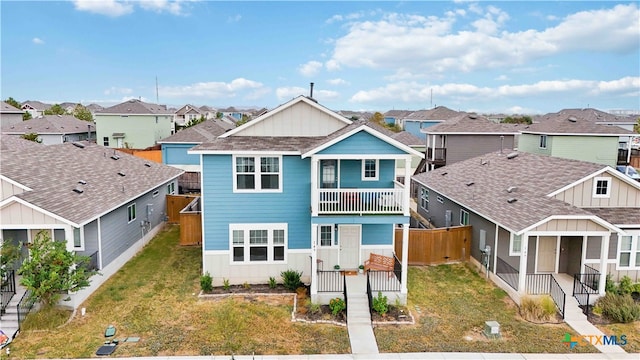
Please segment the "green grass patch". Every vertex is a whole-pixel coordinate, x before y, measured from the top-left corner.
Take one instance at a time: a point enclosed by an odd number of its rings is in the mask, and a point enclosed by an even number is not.
[[[416,319],[415,326],[389,327],[378,327],[374,329],[380,352],[490,352],[547,353],[598,352],[595,348],[587,345],[571,349],[561,342],[565,333],[576,334],[571,328],[564,324],[552,324],[538,325],[522,320],[518,314],[518,308],[505,293],[465,264],[409,268],[409,290],[408,307]],[[494,320],[499,322],[502,338],[490,341],[482,335],[485,321]]]
[[[29,330],[52,330],[64,325],[66,321],[68,321],[73,311],[57,307],[49,307],[40,309],[29,314],[21,326],[22,330],[28,331]]]

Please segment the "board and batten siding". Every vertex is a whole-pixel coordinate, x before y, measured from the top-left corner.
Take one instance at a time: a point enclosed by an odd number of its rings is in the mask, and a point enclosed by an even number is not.
[[[592,232],[607,232],[610,230],[588,219],[553,219],[542,224],[532,229],[531,232],[573,232],[577,231]]]
[[[161,145],[162,151],[162,160],[163,164],[170,165],[200,165],[200,155],[196,154],[188,154],[188,150],[197,145],[196,143],[190,144],[182,144],[169,143]]]
[[[0,181],[0,200],[3,200],[11,196],[19,194],[24,192],[25,190],[23,188],[3,179],[1,180]]]
[[[296,104],[268,117],[254,124],[233,135],[235,136],[326,136],[344,127],[346,123],[303,102],[300,102]]]
[[[395,179],[395,160],[379,160],[378,181],[362,181],[362,172],[363,160],[340,160],[340,169],[339,173],[340,179],[339,184],[341,188],[394,188],[393,180]]]
[[[41,224],[46,225],[50,224],[53,225],[59,224],[60,225],[68,225],[68,224],[41,212],[35,209],[17,202],[14,202],[0,209],[0,216],[3,225]]]
[[[503,149],[505,153],[511,152],[514,147],[514,135],[505,135],[501,142],[501,135],[464,135],[448,134],[446,140],[446,164],[449,165],[465,160],[485,154],[499,152]]]
[[[362,155],[363,159],[370,155],[382,154],[389,155],[406,155],[406,152],[364,131],[360,131],[339,142],[320,151],[319,154],[327,155],[328,154],[334,154],[338,155],[342,154],[357,155]]]
[[[229,250],[229,224],[272,223],[288,223],[288,249],[310,249],[311,230],[310,211],[311,202],[310,187],[310,159],[302,159],[298,156],[282,156],[281,172],[283,187],[282,192],[270,193],[263,192],[233,193],[232,155],[203,155],[203,185],[202,183],[204,222],[204,250]]]
[[[93,221],[84,225],[84,251],[78,251],[77,254],[89,256],[95,252],[99,250],[98,247],[98,220]]]
[[[594,192],[594,177],[590,178],[556,195],[555,198],[562,201],[577,207],[589,208],[590,207],[640,207],[640,190],[612,175],[606,172],[596,177],[606,177],[611,179],[611,193],[609,197],[603,198],[597,198],[593,196]]]

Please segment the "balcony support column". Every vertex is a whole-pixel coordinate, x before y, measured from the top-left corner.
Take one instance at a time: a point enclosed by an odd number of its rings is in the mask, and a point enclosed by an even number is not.
[[[412,160],[410,156],[406,156],[405,159],[404,188],[402,200],[403,206],[403,212],[404,216],[410,216],[410,202],[411,196],[410,192],[411,188],[411,162]]]
[[[318,216],[319,202],[319,191],[318,181],[319,161],[317,157],[313,156],[311,158],[311,207],[310,211],[312,216]]]

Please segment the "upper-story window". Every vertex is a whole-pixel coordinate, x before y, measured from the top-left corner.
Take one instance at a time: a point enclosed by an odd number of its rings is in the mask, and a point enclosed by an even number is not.
[[[466,211],[461,209],[460,212],[460,225],[469,225],[469,213]]]
[[[362,161],[362,181],[373,180],[378,180],[379,176],[378,172],[379,165],[379,161],[376,159],[366,159]]]
[[[593,190],[593,197],[598,198],[606,198],[610,197],[612,180],[610,177],[596,177],[593,181],[594,185]]]
[[[234,191],[239,192],[265,191],[272,192],[278,192],[282,191],[281,157],[277,156],[234,156],[234,166],[233,170],[234,176]]]
[[[103,146],[108,147],[109,145],[109,137],[103,137]]]
[[[539,148],[544,149],[548,148],[547,147],[547,135],[540,135],[539,142]]]

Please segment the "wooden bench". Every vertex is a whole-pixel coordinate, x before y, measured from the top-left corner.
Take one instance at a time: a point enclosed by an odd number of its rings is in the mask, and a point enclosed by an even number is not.
[[[364,261],[364,271],[373,270],[393,271],[394,267],[395,259],[392,257],[382,255],[373,253],[370,253],[369,259]]]

